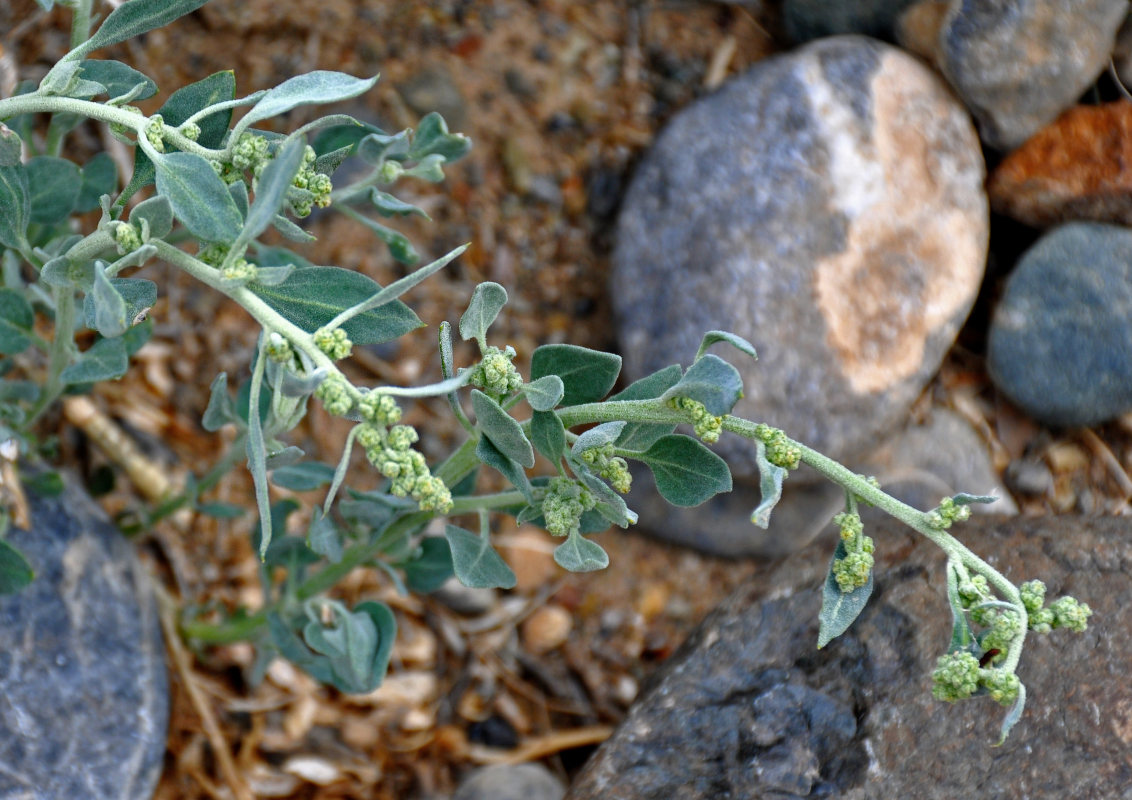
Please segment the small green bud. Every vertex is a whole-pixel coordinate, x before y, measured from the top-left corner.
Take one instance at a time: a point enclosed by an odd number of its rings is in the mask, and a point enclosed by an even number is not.
[[[1087,628],[1087,621],[1092,612],[1091,608],[1086,604],[1082,603],[1069,595],[1058,599],[1051,604],[1049,608],[1054,618],[1052,628],[1065,628],[1077,632],[1084,632]]]
[[[755,430],[755,435],[765,445],[767,458],[770,463],[785,469],[794,469],[799,466],[801,459],[801,449],[787,437],[785,433],[779,429],[760,423]]]
[[[1015,674],[1004,669],[992,668],[979,670],[979,684],[986,689],[991,697],[1002,706],[1010,706],[1017,700],[1021,686],[1021,682]]]
[[[356,438],[359,445],[366,451],[368,455],[371,451],[378,450],[383,447],[385,443],[383,430],[378,426],[371,424],[363,424],[359,426]]]
[[[145,128],[145,135],[146,139],[158,153],[164,153],[164,123],[161,114],[155,114],[150,119]]]
[[[343,329],[337,328],[330,330],[320,327],[313,335],[313,340],[316,346],[329,357],[336,360],[349,357],[352,351],[352,343]]]
[[[335,374],[324,379],[315,392],[315,396],[322,402],[328,413],[337,416],[345,416],[353,408],[353,402],[344,379]]]
[[[1023,625],[1019,615],[1015,612],[1002,609],[995,609],[994,616],[989,618],[989,628],[980,639],[980,644],[984,650],[1007,650],[1014,639],[1021,633]]]
[[[395,161],[390,161],[386,160],[381,166],[379,172],[379,182],[386,184],[392,183],[400,178],[404,171],[404,169],[401,164]]]
[[[932,693],[936,699],[951,702],[971,697],[978,688],[980,673],[979,660],[972,654],[965,651],[959,651],[941,656],[938,660],[936,669],[932,673],[933,688]]]
[[[874,562],[874,557],[870,553],[860,552],[849,552],[842,558],[834,562],[832,570],[840,590],[844,593],[849,593],[867,584]]]
[[[985,576],[977,574],[969,579],[969,580],[959,584],[957,588],[963,607],[968,608],[982,602],[990,596],[989,585],[986,580]]]
[[[503,350],[493,346],[488,346],[484,351],[480,361],[473,369],[470,381],[472,385],[497,398],[512,394],[522,388],[523,383],[522,378],[512,361],[517,352],[510,346]]]
[[[229,264],[223,267],[221,271],[222,278],[227,281],[246,283],[256,279],[258,272],[258,267],[254,264],[239,256]]]
[[[196,141],[199,137],[201,131],[200,126],[192,122],[185,122],[177,129],[184,137],[192,141]]]
[[[855,541],[858,536],[863,532],[863,524],[858,513],[843,512],[838,514],[833,518],[833,522],[839,526],[841,539],[847,542]]]
[[[371,391],[366,394],[359,403],[359,410],[363,418],[375,423],[386,426],[397,424],[401,417],[401,410],[392,396],[384,395]]]
[[[288,340],[277,332],[273,331],[269,334],[266,350],[268,357],[273,361],[277,363],[288,363],[293,357],[293,350]]]
[[[1031,580],[1022,584],[1019,588],[1022,603],[1026,610],[1032,614],[1042,609],[1045,600],[1046,588],[1044,582],[1037,580]]]
[[[126,223],[120,223],[115,226],[114,235],[118,253],[124,255],[137,249],[142,245],[141,238],[137,230],[133,225]]]

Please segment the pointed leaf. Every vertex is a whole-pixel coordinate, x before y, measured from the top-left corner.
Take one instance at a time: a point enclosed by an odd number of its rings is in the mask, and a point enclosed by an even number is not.
[[[533,354],[531,364],[531,380],[537,380],[547,375],[557,375],[562,379],[565,389],[561,405],[568,406],[597,401],[603,398],[614,385],[621,368],[621,356],[567,344],[552,344],[538,347]]]
[[[21,352],[31,345],[32,341],[30,337],[34,323],[34,310],[20,292],[9,288],[0,288],[0,354],[13,355]]]
[[[488,438],[482,436],[477,445],[475,453],[477,457],[481,462],[498,471],[514,486],[521,491],[528,502],[533,502],[533,496],[531,484],[522,466],[499,451]]]
[[[459,331],[463,341],[474,340],[483,343],[487,331],[508,300],[507,292],[501,285],[491,282],[485,282],[476,286],[468,306],[459,323]]]
[[[34,578],[34,572],[26,559],[20,552],[0,538],[0,595],[18,592],[30,583]]]
[[[429,220],[428,214],[418,207],[403,201],[392,195],[372,187],[370,194],[371,201],[377,211],[384,217],[418,215]]]
[[[101,279],[109,284],[109,288],[123,302],[121,319],[126,323],[118,334],[109,334],[101,328],[97,317],[98,311],[98,302],[95,296],[106,292],[106,288],[100,289],[97,277],[93,290],[84,300],[84,317],[86,326],[108,336],[120,335],[133,325],[135,320],[155,304],[157,296],[157,287],[155,283],[146,279],[122,278]],[[104,310],[104,314],[112,311],[115,301],[111,298],[103,301],[109,304]]]
[[[694,361],[698,361],[705,353],[708,347],[718,342],[727,342],[737,349],[757,360],[757,354],[753,345],[744,338],[730,332],[715,330],[705,334],[697,351]]]
[[[30,222],[44,224],[55,224],[67,218],[71,213],[78,198],[82,183],[80,168],[70,160],[49,156],[38,156],[29,160],[26,165],[28,182],[30,189]]]
[[[167,25],[177,19],[200,8],[208,0],[132,0],[119,6],[112,11],[92,37],[69,54],[68,58],[84,55],[98,49],[128,40],[147,32]]]
[[[158,192],[168,198],[175,215],[196,237],[209,242],[231,242],[241,233],[242,217],[224,182],[205,159],[195,154],[175,152],[163,155],[156,165],[156,180]]]
[[[613,421],[600,424],[582,433],[575,441],[570,450],[575,454],[580,454],[585,450],[613,443],[618,437],[627,423],[623,421]]]
[[[0,122],[0,168],[17,166],[22,162],[22,141],[18,134]]]
[[[576,532],[571,532],[564,543],[555,548],[553,555],[556,562],[565,569],[571,572],[590,572],[606,568],[609,563],[608,554],[599,545]]]
[[[141,220],[146,220],[151,238],[162,239],[172,231],[174,218],[172,207],[167,197],[157,195],[140,203],[131,210],[129,219],[131,223],[140,228]]]
[[[974,635],[970,628],[958,591],[958,577],[953,567],[949,563],[947,590],[949,604],[951,608],[953,619],[953,624],[951,642],[948,649],[949,653],[968,649],[975,640]]]
[[[282,207],[287,190],[301,167],[305,148],[305,141],[300,137],[291,140],[275,154],[274,158],[266,165],[257,183],[255,200],[249,211],[239,240],[239,244],[246,244],[257,237],[270,226],[275,215]]]
[[[471,149],[472,141],[462,134],[451,134],[443,117],[435,111],[426,115],[419,123],[408,155],[410,159],[419,160],[432,155],[439,155],[447,162],[451,163],[464,156]]]
[[[445,529],[445,535],[450,547],[454,572],[461,583],[470,588],[513,588],[517,582],[516,575],[493,548],[487,536],[479,536],[467,530],[448,524]]]
[[[287,280],[280,285],[268,286],[250,284],[248,288],[286,318],[309,333],[328,323],[343,311],[365,301],[381,290],[381,286],[361,273],[336,267],[303,267],[295,270]],[[412,330],[424,326],[416,314],[398,300],[353,317],[341,326],[355,345],[372,344],[393,340]]]
[[[952,499],[956,505],[989,504],[997,502],[1000,498],[995,495],[975,495],[964,493],[960,493],[953,496]]]
[[[534,452],[519,423],[513,418],[495,401],[483,392],[473,389],[471,395],[478,426],[483,434],[503,455],[525,467],[529,468],[534,466]]]
[[[818,648],[820,649],[848,629],[865,607],[874,587],[873,576],[871,572],[865,585],[847,593],[842,592],[833,571],[833,564],[847,554],[845,543],[839,539],[823,588],[822,608],[819,614],[819,627]]]
[[[382,225],[359,214],[351,214],[352,218],[361,223],[385,243],[394,259],[403,264],[415,264],[421,257],[406,236]]]
[[[210,398],[202,419],[202,426],[206,431],[215,432],[227,424],[234,424],[241,425],[243,421],[237,411],[234,403],[227,390],[227,373],[221,372],[213,380],[210,389]]]
[[[340,563],[343,553],[342,534],[334,523],[329,517],[323,516],[322,509],[316,505],[312,510],[312,517],[308,531],[307,542],[312,551],[327,558],[332,563]]]
[[[765,530],[769,527],[771,513],[781,498],[783,481],[787,475],[787,470],[782,467],[770,463],[766,455],[765,445],[761,442],[756,442],[757,447],[756,460],[760,475],[760,483],[761,501],[759,505],[754,511],[751,518],[752,523]]]
[[[91,309],[86,314],[88,324],[105,337],[110,338],[116,337],[124,333],[127,327],[126,302],[105,274],[106,262],[98,261],[95,265],[95,280],[93,291],[87,297]],[[156,296],[156,286],[152,284],[154,288],[154,296]]]
[[[239,126],[241,130],[257,122],[278,116],[298,106],[310,104],[325,104],[353,98],[369,90],[378,80],[378,76],[368,79],[360,79],[343,73],[317,70],[294,77],[268,91],[248,112],[240,121]]]
[[[530,438],[535,448],[553,464],[557,465],[566,449],[566,439],[564,427],[558,416],[550,411],[536,411],[532,415],[530,429]]]
[[[102,338],[76,360],[62,371],[60,378],[65,384],[82,384],[117,379],[124,375],[128,368],[128,355],[123,337],[109,339]]]
[[[732,482],[730,472],[725,461],[697,440],[688,436],[677,434],[669,434],[659,439],[645,452],[634,456],[645,463],[651,470],[659,492],[666,500],[674,505],[685,507],[696,506],[718,493],[732,490]]]
[[[272,472],[271,480],[273,484],[294,491],[311,491],[329,484],[333,479],[335,470],[331,466],[317,462],[305,462],[278,468]]]
[[[88,59],[80,62],[83,78],[102,84],[111,99],[126,95],[132,91],[141,83],[142,89],[132,96],[132,100],[144,100],[156,94],[157,87],[153,80],[142,73],[119,61],[96,59]]]
[[[673,397],[686,397],[703,403],[709,412],[715,416],[722,416],[730,413],[735,404],[743,395],[741,378],[737,370],[731,365],[714,355],[708,354],[696,361],[687,371],[679,382],[662,395],[666,399]]]
[[[412,560],[403,565],[406,582],[412,591],[422,594],[427,594],[441,587],[454,573],[451,549],[446,537],[432,536],[424,539],[421,543],[419,554]]]
[[[228,191],[236,205],[242,219],[246,222],[249,209],[249,200],[247,186],[243,181],[237,181],[228,185]],[[274,216],[269,222],[274,221]]]
[[[1020,719],[1024,710],[1026,701],[1026,689],[1024,684],[1020,684],[1018,697],[1014,705],[1004,718],[1000,730],[1000,739],[995,746],[1001,746],[1006,740],[1012,729]]]
[[[111,157],[106,152],[100,152],[91,158],[81,169],[82,183],[74,205],[74,211],[78,213],[84,213],[98,208],[101,196],[114,194],[117,189],[118,178],[116,165]]]
[[[563,398],[565,388],[561,379],[556,375],[548,375],[525,385],[522,390],[528,402],[535,412],[544,412],[553,410]]]
[[[26,233],[30,218],[30,196],[27,169],[22,163],[11,166],[0,167],[0,244],[13,249],[19,249],[26,244]]]

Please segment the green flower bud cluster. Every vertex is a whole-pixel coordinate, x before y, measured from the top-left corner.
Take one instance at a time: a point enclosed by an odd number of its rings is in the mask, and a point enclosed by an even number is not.
[[[563,477],[555,477],[550,480],[541,505],[546,528],[552,535],[561,537],[580,532],[580,519],[584,512],[596,507],[596,497],[576,480]]]
[[[939,530],[947,530],[954,522],[967,520],[970,516],[971,512],[969,505],[956,504],[953,498],[947,496],[941,500],[939,507],[926,513],[927,522],[932,527]]]
[[[142,241],[141,236],[136,228],[132,225],[128,223],[117,223],[113,233],[118,254],[124,255],[137,249],[142,246]]]
[[[287,200],[296,216],[302,218],[309,215],[313,207],[325,208],[330,205],[331,200],[332,182],[329,176],[315,171],[316,151],[309,145],[305,147],[302,165],[292,182],[292,186],[301,191],[290,193]]]
[[[352,351],[352,343],[343,328],[328,329],[324,327],[315,331],[313,338],[315,345],[324,353],[332,359],[337,360],[349,357]]]
[[[873,538],[863,535],[863,525],[859,515],[856,511],[837,514],[832,521],[840,527],[840,535],[847,551],[846,555],[834,562],[832,570],[840,590],[845,594],[866,585],[875,562],[874,556],[875,544]]]
[[[232,151],[231,164],[235,170],[242,172],[250,170],[257,178],[270,159],[267,139],[250,133],[244,132],[240,137]]]
[[[379,181],[384,184],[389,184],[394,182],[400,178],[404,171],[403,167],[399,162],[387,160],[383,162],[379,170]]]
[[[608,443],[603,445],[586,449],[581,452],[580,457],[583,462],[592,467],[599,476],[609,481],[613,488],[624,495],[630,490],[632,478],[625,459],[615,456],[613,443]]]
[[[1016,701],[1022,684],[1013,672],[997,668],[981,668],[978,659],[968,651],[957,651],[940,657],[932,674],[933,687],[932,694],[936,699],[953,702],[971,697],[982,686],[997,703],[1008,706]]]
[[[979,624],[988,626],[988,630],[984,632],[980,638],[980,645],[984,651],[999,650],[999,654],[992,657],[992,661],[998,661],[1005,658],[1005,652],[1009,647],[1012,641],[1022,632],[1023,624],[1018,614],[1014,611],[997,608],[986,609],[987,614],[981,614]]]
[[[755,436],[765,445],[767,457],[771,464],[787,469],[794,469],[799,466],[801,459],[801,450],[782,430],[760,423],[755,427]]]
[[[470,384],[481,389],[487,394],[499,398],[517,392],[523,385],[522,377],[512,362],[517,352],[509,345],[503,350],[494,346],[488,346],[483,352],[480,362],[472,370]]]
[[[258,274],[258,267],[242,257],[238,257],[229,264],[221,269],[221,275],[224,280],[235,282],[246,283],[255,280]]]
[[[991,597],[989,585],[985,576],[978,574],[959,584],[957,589],[962,607],[968,609],[982,602]]]
[[[359,410],[363,418],[369,422],[388,427],[399,422],[402,413],[400,408],[392,396],[370,391],[363,396],[359,403]]]
[[[1044,607],[1046,592],[1046,585],[1040,579],[1024,582],[1020,587],[1021,602],[1026,609],[1028,618],[1028,627],[1038,633],[1046,634],[1057,628],[1064,628],[1081,633],[1087,629],[1087,619],[1093,613],[1090,607],[1070,596],[1066,596],[1056,599],[1049,607]]]
[[[365,449],[367,460],[391,481],[390,492],[397,497],[412,497],[422,510],[438,511],[446,514],[452,508],[452,498],[449,490],[442,480],[431,475],[423,455],[411,447],[419,439],[416,430],[409,426],[397,425],[388,428],[381,424],[367,422],[360,426],[356,441]]]
[[[277,332],[273,331],[268,335],[268,342],[265,350],[268,357],[273,361],[281,364],[288,363],[292,360],[294,353],[290,343],[287,339]]]
[[[1081,602],[1070,596],[1066,596],[1058,599],[1052,603],[1049,609],[1053,614],[1052,628],[1065,628],[1077,632],[1084,632],[1087,628],[1087,619],[1093,612],[1087,604]]]
[[[155,114],[150,119],[145,128],[144,132],[146,139],[158,153],[164,153],[164,142],[163,138],[165,132],[163,120],[161,114]]]
[[[185,122],[178,129],[180,134],[191,141],[195,141],[198,139],[201,132],[200,126],[192,122]]]
[[[318,387],[315,391],[315,396],[322,402],[328,413],[337,416],[344,416],[350,412],[354,403],[345,380],[338,375],[329,375]]]
[[[722,431],[722,418],[710,414],[703,403],[690,398],[682,397],[674,397],[669,399],[667,403],[671,408],[689,413],[693,422],[695,435],[706,444],[713,444],[717,442]]]

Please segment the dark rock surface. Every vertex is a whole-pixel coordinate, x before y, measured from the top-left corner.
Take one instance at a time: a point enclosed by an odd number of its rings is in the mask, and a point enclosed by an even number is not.
[[[1126,228],[1094,223],[1071,223],[1050,231],[1029,249],[1012,272],[993,316],[988,341],[988,370],[996,385],[1028,414],[1045,423],[1062,426],[1090,426],[1111,419],[1132,408],[1132,232]]]
[[[983,272],[988,225],[981,153],[969,118],[940,80],[914,58],[871,39],[851,36],[819,40],[787,56],[768,59],[682,111],[668,125],[636,171],[622,207],[613,262],[612,295],[627,378],[637,378],[677,361],[689,362],[706,330],[728,329],[754,342],[760,361],[729,353],[743,374],[746,394],[736,413],[768,421],[840,461],[863,453],[875,440],[901,424],[909,406],[936,369],[976,296]],[[719,444],[738,475],[755,475],[753,450],[733,438]]]
[[[916,0],[858,0],[852,3],[841,0],[785,0],[782,7],[783,23],[789,37],[796,42],[804,42],[823,37],[842,34],[860,34],[877,38],[892,39],[897,19],[903,10],[913,4]]]
[[[133,550],[80,488],[71,485],[61,497],[31,501],[33,531],[13,530],[7,540],[23,552],[36,570],[36,580],[19,594],[0,597],[0,798],[27,800],[144,800],[152,797],[163,763],[169,702],[164,652],[155,605],[146,577]]]
[[[712,555],[728,557],[780,557],[800,549],[829,527],[833,516],[844,509],[844,490],[803,467],[784,482],[782,499],[772,513],[770,527],[765,531],[750,523],[750,515],[761,499],[757,482],[736,482],[734,491],[714,497],[705,504],[690,508],[673,507],[657,502],[652,477],[643,471],[635,475],[629,506],[639,513],[639,528],[650,535]],[[1000,499],[994,504],[973,507],[976,513],[1014,514],[1018,509],[996,474],[985,444],[965,420],[947,409],[935,409],[923,424],[910,425],[887,439],[866,457],[846,465],[858,473],[876,476],[886,491],[906,503],[925,510],[935,507],[941,498],[963,491],[978,494],[996,494]],[[880,512],[865,507],[861,512],[866,522],[884,517]]]
[[[1128,11],[1127,0],[953,0],[939,38],[940,67],[977,120],[983,141],[999,149],[1010,149],[1022,143],[1065,109],[1071,107],[1108,64],[1117,32]]]
[[[1029,637],[1018,674],[1029,690],[1026,711],[1004,746],[993,748],[1005,710],[984,697],[950,706],[931,697],[930,674],[950,638],[950,613],[945,599],[943,553],[894,522],[868,531],[877,541],[877,585],[870,603],[848,632],[819,651],[815,649],[820,592],[833,542],[829,540],[794,556],[726,601],[660,670],[617,731],[590,760],[567,796],[572,800],[607,800],[835,797],[850,800],[988,798],[1132,798],[1132,768],[1127,757],[1132,740],[1132,642],[1126,610],[1132,600],[1132,522],[1117,518],[1058,517],[1041,519],[973,519],[952,531],[1015,582],[1039,576],[1049,585],[1049,598],[1071,593],[1095,610],[1087,633]]]

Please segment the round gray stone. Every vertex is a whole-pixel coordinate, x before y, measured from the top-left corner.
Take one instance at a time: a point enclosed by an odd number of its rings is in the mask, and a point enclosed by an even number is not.
[[[977,120],[983,140],[995,148],[1015,148],[1073,104],[1109,63],[1117,32],[1129,9],[1125,0],[953,0],[939,36],[940,67]]]
[[[1008,280],[993,317],[989,333],[987,366],[993,381],[1012,400],[1037,420],[1058,426],[1090,426],[1104,422],[1132,409],[1132,231],[1122,227],[1093,223],[1070,223],[1048,232],[1025,253]]]
[[[59,498],[31,499],[32,530],[12,530],[6,540],[25,554],[35,571],[36,579],[20,593],[0,597],[0,798],[16,800],[147,800],[152,796],[162,769],[169,705],[163,646],[155,605],[148,583],[133,550],[80,488],[71,485]]]
[[[706,330],[729,329],[756,344],[759,362],[719,349],[742,371],[746,396],[735,413],[784,428],[790,435],[842,461],[864,451],[883,433],[896,428],[936,368],[975,299],[983,273],[988,231],[983,164],[976,134],[966,114],[943,83],[918,61],[894,48],[861,36],[821,39],[789,55],[765,60],[673,118],[634,174],[619,218],[612,279],[612,297],[627,377],[636,379],[676,361],[688,364]],[[739,476],[755,474],[754,448],[727,435],[718,444]]]
[[[461,785],[453,796],[452,800],[561,800],[566,790],[562,783],[544,767],[538,764],[520,764],[516,765],[499,765],[482,768],[471,774]]]

